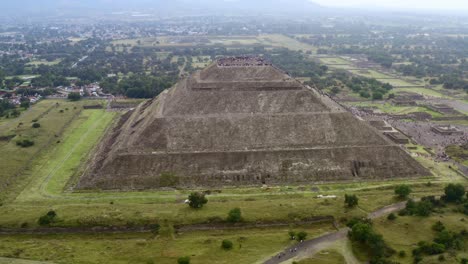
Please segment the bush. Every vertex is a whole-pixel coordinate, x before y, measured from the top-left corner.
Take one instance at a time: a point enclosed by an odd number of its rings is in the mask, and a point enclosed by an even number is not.
[[[442,222],[438,221],[432,226],[432,230],[437,231],[435,232],[440,232],[446,229],[445,228],[445,227]]]
[[[425,216],[429,216],[432,211],[433,207],[433,203],[431,201],[427,200],[423,200],[419,202],[416,202],[412,200],[410,200],[406,203],[406,207],[403,211],[407,214],[410,215]]]
[[[228,250],[232,249],[233,245],[233,243],[229,240],[223,240],[221,246],[223,249]]]
[[[301,231],[297,233],[297,241],[300,241],[305,240],[308,234],[304,231]]]
[[[52,211],[46,212],[48,213],[44,215],[39,218],[38,223],[39,225],[43,226],[47,226],[55,222],[56,221],[56,217],[57,215],[55,211],[51,210]]]
[[[68,94],[68,99],[72,101],[77,101],[81,99],[81,97],[80,93],[72,92]]]
[[[388,220],[395,220],[397,218],[395,214],[394,213],[390,213],[387,217]]]
[[[358,197],[355,195],[351,195],[345,194],[345,203],[349,208],[354,207],[358,205]]]
[[[20,103],[20,107],[26,109],[30,107],[30,101],[28,100],[29,101],[24,101]]]
[[[235,208],[231,210],[230,210],[228,214],[227,221],[232,223],[236,223],[242,221],[242,217],[240,208]]]
[[[190,257],[186,256],[184,257],[182,257],[178,258],[178,264],[190,264]]]
[[[34,128],[38,128],[42,126],[38,123],[33,123],[32,127]]]
[[[190,194],[188,198],[189,202],[190,203],[188,203],[190,207],[198,209],[198,208],[202,208],[204,204],[206,204],[208,200],[206,199],[205,194],[198,192],[194,192]]]
[[[25,148],[29,147],[34,145],[34,141],[27,139],[22,139],[24,140],[20,140],[16,141],[16,145]]]
[[[465,190],[463,185],[459,184],[449,184],[449,185],[445,187],[445,195],[442,197],[448,202],[459,202],[462,200],[465,193]]]
[[[394,191],[396,195],[397,195],[401,198],[407,198],[407,197],[411,192],[411,188],[407,185],[400,185],[396,187]]]
[[[399,251],[398,255],[401,259],[402,258],[406,257],[406,252],[404,250],[400,250],[402,251]]]

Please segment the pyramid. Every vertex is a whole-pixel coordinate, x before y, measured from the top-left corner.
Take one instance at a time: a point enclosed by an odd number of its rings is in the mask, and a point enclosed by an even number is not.
[[[302,84],[281,70],[259,57],[235,57],[220,59],[201,71],[196,72],[176,85],[124,115],[114,129],[105,136],[87,170],[77,184],[77,188],[124,189],[139,189],[169,187],[194,187],[296,184],[342,180],[355,181],[427,176],[431,174],[400,148],[363,121],[359,120],[327,96],[312,88]]]

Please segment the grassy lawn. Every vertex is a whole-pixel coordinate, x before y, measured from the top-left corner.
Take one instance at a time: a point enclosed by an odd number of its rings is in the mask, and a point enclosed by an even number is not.
[[[82,102],[74,103],[61,100],[43,100],[21,114],[18,118],[3,120],[0,124],[1,136],[15,136],[9,141],[4,141],[0,142],[0,148],[3,154],[0,160],[0,182],[3,184],[10,184],[12,187],[19,176],[24,176],[25,170],[29,168],[32,160],[36,158],[39,153],[46,148],[59,144],[64,128],[82,111]],[[33,140],[34,145],[26,148],[22,148],[16,145],[16,141],[26,139]],[[40,124],[39,128],[32,128],[33,120]],[[5,193],[3,191],[0,198],[4,197]]]
[[[57,59],[53,61],[49,61],[40,59],[41,60],[35,60],[28,63],[26,64],[28,65],[32,65],[36,66],[41,65],[45,65],[49,66],[58,64],[62,61],[61,59]]]
[[[390,103],[386,103],[382,104],[383,103],[361,102],[352,102],[351,105],[363,107],[371,107],[376,108],[382,112],[392,114],[402,114],[400,115],[416,112],[425,112],[430,114],[434,117],[439,117],[443,115],[439,113],[431,110],[425,107],[417,106],[395,106]]]
[[[338,57],[327,57],[323,58],[319,58],[319,60],[323,63],[327,65],[332,65],[336,64],[341,65],[351,65],[351,62],[342,58]]]
[[[451,157],[458,162],[462,163],[463,165],[468,166],[468,149],[466,149],[460,146],[453,145],[446,147],[446,153]]]
[[[354,74],[369,78],[373,78],[377,79],[382,78],[392,78],[391,76],[372,70],[352,70],[349,72],[352,72]],[[385,81],[383,80],[382,80],[380,81]]]
[[[296,262],[299,264],[347,264],[343,256],[339,253],[334,250],[325,250],[320,252],[319,252],[312,257]]]
[[[408,92],[420,94],[425,96],[441,98],[451,98],[438,92],[434,90],[425,88],[396,88],[392,91],[396,93],[401,92]]]
[[[35,261],[21,259],[15,258],[4,258],[0,257],[0,264],[52,264],[51,262]]]
[[[195,231],[176,234],[162,226],[159,236],[148,234],[102,234],[80,235],[28,235],[0,236],[0,255],[35,260],[52,261],[56,263],[111,263],[166,263],[171,264],[176,263],[178,257],[190,255],[191,263],[234,263],[256,263],[268,258],[287,246],[297,243],[288,239],[289,227],[281,228],[255,229],[241,230]],[[307,232],[310,238],[332,231],[332,225],[326,225],[318,224],[299,228]],[[233,243],[233,250],[223,250],[220,246],[223,239],[230,239]]]
[[[434,239],[435,233],[431,228],[435,222],[440,221],[451,231],[459,232],[467,227],[466,218],[463,214],[453,212],[453,208],[449,207],[444,209],[444,213],[434,213],[429,217],[405,216],[401,216],[392,221],[388,220],[384,217],[374,221],[374,227],[377,232],[382,235],[387,243],[398,252],[403,249],[406,253],[406,257],[402,258],[397,256],[393,256],[393,260],[403,264],[408,263],[408,264],[413,263],[413,259],[411,255],[411,250],[416,247],[417,243],[421,241],[425,241],[430,242]],[[423,263],[438,263],[437,256],[425,256]],[[452,254],[445,254],[446,259],[445,263],[459,263]],[[468,252],[456,251],[455,254],[459,259],[463,257],[468,257]]]
[[[395,87],[408,86],[412,86],[416,85],[414,83],[410,83],[404,80],[395,78],[396,79],[376,79],[380,81],[380,82],[387,83],[388,83]],[[412,88],[407,88],[410,89],[414,89]],[[416,87],[415,89],[417,89]]]

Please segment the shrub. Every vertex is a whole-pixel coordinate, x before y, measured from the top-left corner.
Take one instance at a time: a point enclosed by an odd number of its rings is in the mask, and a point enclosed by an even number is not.
[[[232,249],[233,245],[233,243],[229,240],[223,240],[221,244],[221,247],[226,250],[228,250]]]
[[[68,94],[68,99],[72,101],[77,101],[81,99],[81,97],[80,93],[72,92]]]
[[[242,217],[240,208],[235,208],[231,210],[230,210],[228,214],[227,221],[232,223],[236,223],[242,221]]]
[[[355,195],[351,195],[345,194],[345,204],[349,207],[354,207],[358,205],[358,197]]]
[[[38,123],[33,123],[32,127],[35,128],[39,128],[41,125]]]
[[[160,229],[160,225],[156,223],[157,224],[152,224],[149,226],[151,229],[153,234],[159,234]]]
[[[39,218],[38,223],[38,224],[42,226],[46,226],[51,224],[55,222],[56,221],[56,217],[57,215],[55,211],[51,210],[44,215]]]
[[[432,230],[437,231],[435,232],[440,232],[444,230],[445,228],[445,227],[442,222],[438,221],[432,226]]]
[[[22,139],[24,140],[20,140],[16,141],[16,145],[25,148],[29,147],[34,145],[34,141],[27,139]]]
[[[308,234],[304,231],[301,231],[297,233],[297,239],[298,241],[305,240]]]
[[[400,185],[396,187],[394,191],[396,195],[397,195],[401,198],[406,198],[411,192],[411,188],[407,185]]]
[[[186,256],[184,257],[182,257],[178,258],[178,264],[190,264],[190,257]]]
[[[188,198],[189,202],[190,203],[188,203],[190,207],[198,209],[199,208],[204,207],[202,206],[208,202],[208,201],[205,196],[205,194],[198,192],[194,192],[190,194]]]
[[[394,213],[390,213],[387,217],[388,220],[395,220],[397,218],[395,214]]]
[[[458,202],[462,200],[465,193],[465,190],[463,185],[459,184],[449,184],[449,185],[445,187],[445,195],[442,197],[448,202]]]
[[[404,258],[406,256],[406,252],[404,250],[400,250],[402,251],[399,251],[398,256],[402,258]]]

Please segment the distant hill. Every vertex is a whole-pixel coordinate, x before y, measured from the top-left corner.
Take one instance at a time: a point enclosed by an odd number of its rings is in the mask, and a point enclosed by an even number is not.
[[[59,14],[76,14],[80,12],[85,12],[100,13],[122,11],[138,11],[171,14],[197,15],[202,14],[234,14],[239,12],[243,13],[260,14],[305,14],[316,11],[322,7],[308,0],[130,0],[26,0],[16,0],[14,1],[0,1],[0,10],[4,10],[0,15],[17,15],[35,13],[37,14],[42,13],[50,15]]]

